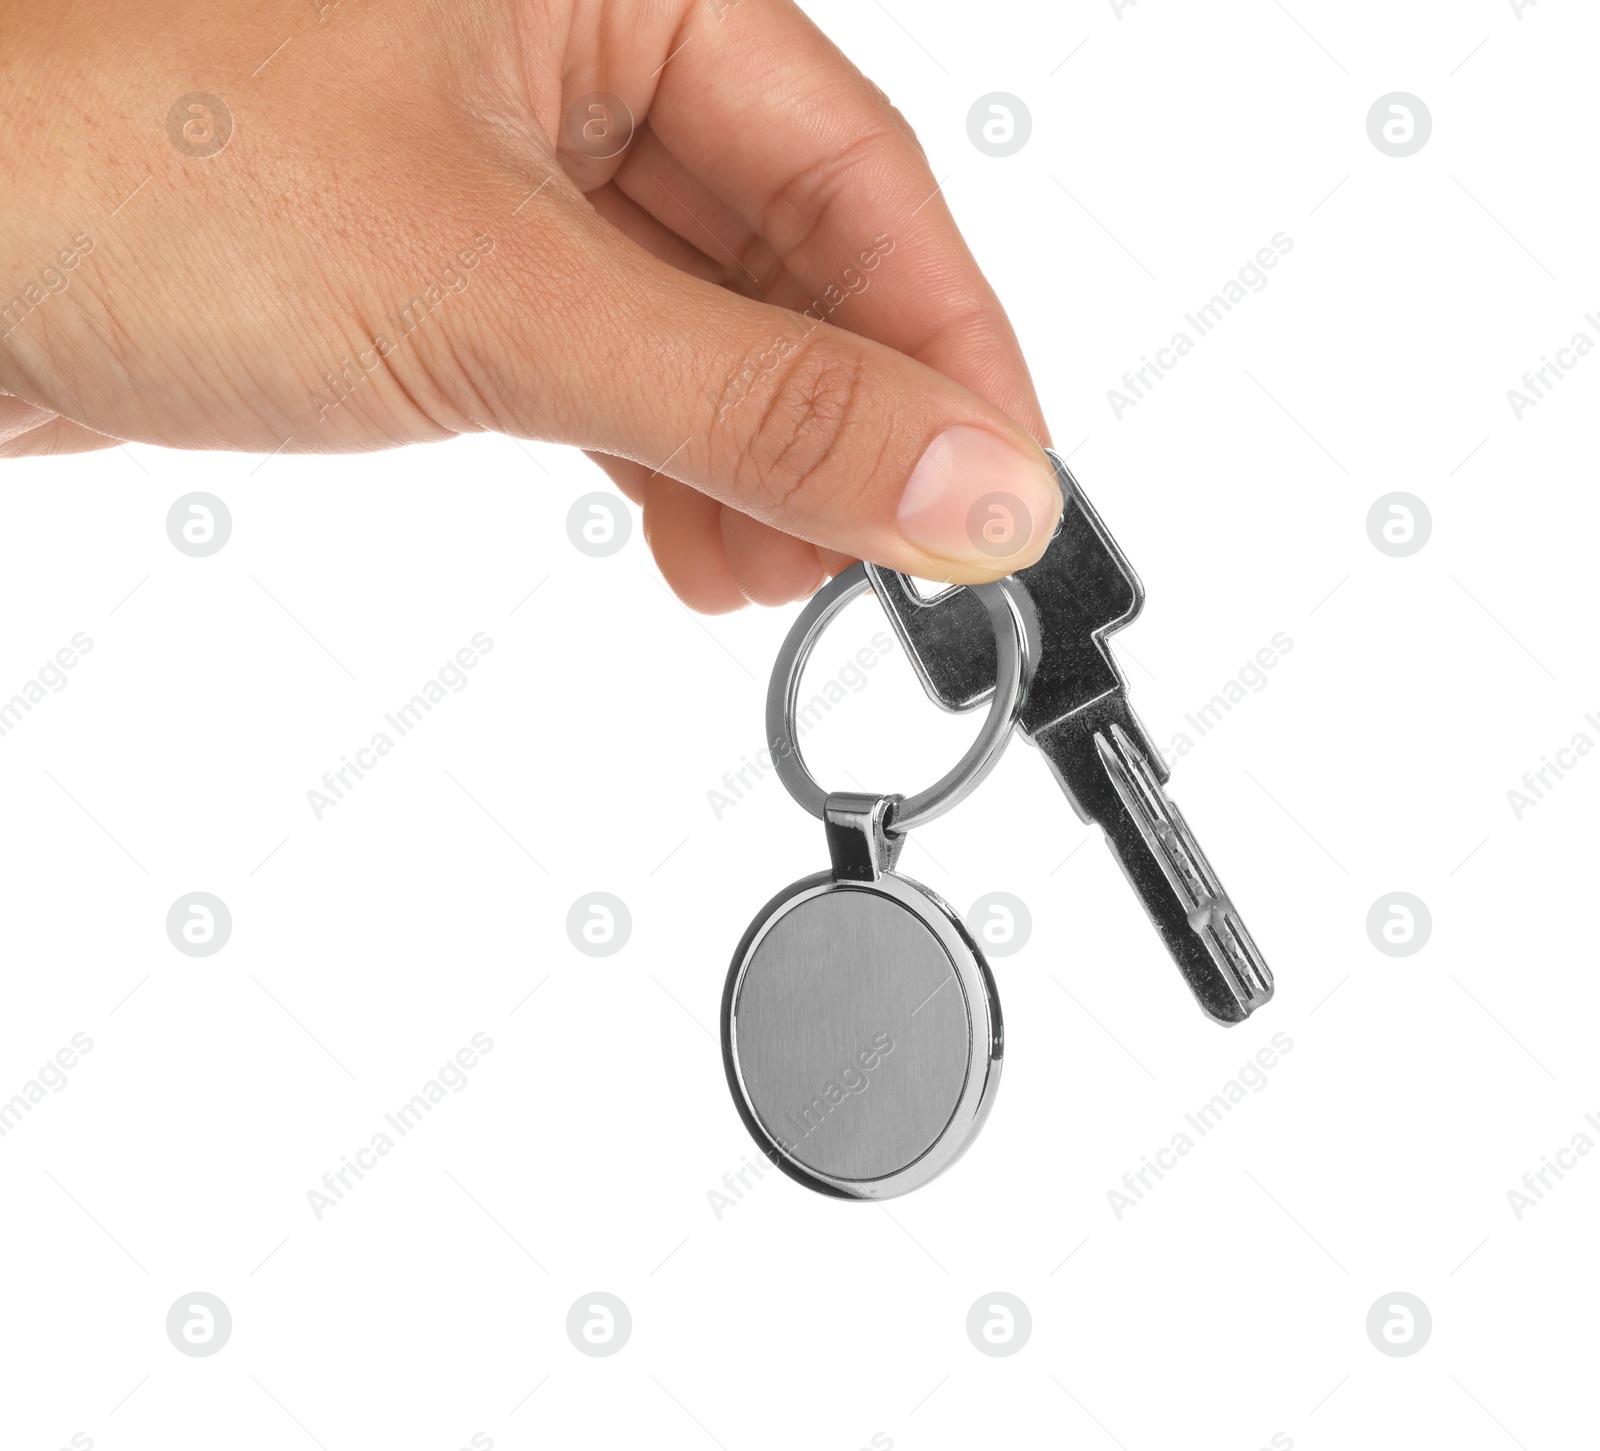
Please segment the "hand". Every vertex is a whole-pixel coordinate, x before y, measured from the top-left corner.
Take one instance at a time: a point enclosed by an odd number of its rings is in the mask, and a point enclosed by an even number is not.
[[[129,440],[182,448],[317,452],[377,449],[486,429],[583,446],[643,510],[645,532],[666,579],[687,604],[709,612],[800,598],[857,556],[938,580],[988,580],[1037,559],[1060,511],[1037,401],[1009,322],[966,248],[906,122],[788,0],[239,0],[219,8],[195,0],[6,0],[0,33],[0,456],[77,451]]]

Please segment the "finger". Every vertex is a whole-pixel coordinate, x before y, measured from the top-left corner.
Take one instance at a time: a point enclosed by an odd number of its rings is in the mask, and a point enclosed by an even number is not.
[[[635,504],[642,506],[644,499],[644,490],[651,471],[631,460],[593,450],[585,449],[585,455],[605,472],[622,494]]]
[[[808,597],[821,583],[856,561],[831,551],[819,551],[815,546],[780,532],[722,504],[720,519],[721,543],[730,576],[745,599],[758,605],[773,606]],[[622,493],[636,503],[642,503],[651,471],[632,461],[592,452],[587,455],[606,472]]]
[[[41,425],[56,416],[47,410],[36,407],[8,394],[0,394],[0,443],[6,442]]]
[[[820,547],[818,553],[827,578],[831,579],[857,562],[857,557]]]
[[[934,579],[973,582],[999,577],[1038,558],[1061,510],[1061,494],[1041,449],[1001,411],[942,375],[888,347],[759,303],[678,272],[628,244],[581,202],[559,213],[553,186],[539,227],[507,235],[494,269],[484,269],[448,324],[478,316],[476,336],[451,342],[491,352],[471,363],[485,393],[499,402],[498,426],[547,438],[552,431],[578,445],[631,459],[813,544]],[[644,492],[649,509],[656,480]]]
[[[743,289],[767,302],[801,312],[814,308],[819,315],[830,306],[790,274],[770,245],[735,213],[712,189],[666,149],[654,131],[645,127],[635,148],[630,148],[611,185],[625,194],[652,218],[711,257],[725,257],[747,284]],[[833,308],[829,318],[836,326],[851,326],[850,309]]]
[[[816,546],[781,532],[727,505],[722,505],[720,523],[728,570],[745,598],[758,605],[775,606],[810,596],[825,578]]]
[[[719,614],[743,609],[748,602],[728,568],[721,535],[721,504],[663,475],[651,478],[644,489],[643,526],[645,536],[667,583],[684,604],[700,613]]]
[[[44,413],[44,421],[28,428],[9,433],[0,425],[0,459],[15,459],[75,454],[101,450],[117,446],[122,441],[91,430],[63,417]]]
[[[707,255],[723,259],[766,299],[801,309],[810,302],[802,287],[789,278],[776,254],[714,191],[666,148],[653,128],[646,126],[622,160],[613,184],[653,218]],[[773,286],[786,280],[794,294],[789,298],[774,297]]]
[[[742,286],[748,281],[743,271],[735,266],[719,262],[708,256],[677,232],[661,222],[613,182],[587,193],[587,199],[602,219],[656,258],[689,274],[720,285]]]
[[[718,24],[701,26],[661,73],[650,114],[652,128],[666,148],[723,200],[750,231],[764,239],[816,301],[814,313],[907,353],[966,385],[1045,439],[1043,417],[1012,327],[965,244],[918,145],[892,107],[790,0],[773,0],[761,6],[723,6]],[[721,241],[737,254],[742,238],[726,234]]]

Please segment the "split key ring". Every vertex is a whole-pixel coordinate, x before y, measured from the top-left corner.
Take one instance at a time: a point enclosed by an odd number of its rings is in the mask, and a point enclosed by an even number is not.
[[[995,766],[1011,735],[1026,694],[1037,652],[1031,610],[1025,599],[1004,581],[967,587],[983,605],[993,630],[998,659],[997,684],[984,725],[970,748],[951,771],[929,788],[898,802],[885,828],[899,836],[944,814],[976,788]],[[796,730],[800,684],[804,666],[827,626],[851,600],[872,587],[864,565],[858,563],[838,575],[811,599],[783,642],[771,679],[766,706],[767,739],[779,777],[799,806],[824,821],[829,793],[814,779],[800,752]]]

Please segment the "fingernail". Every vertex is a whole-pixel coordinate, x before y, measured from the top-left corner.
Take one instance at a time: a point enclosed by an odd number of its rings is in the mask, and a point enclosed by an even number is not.
[[[1062,507],[1062,495],[1048,460],[1042,451],[1031,447],[1025,451],[997,433],[976,425],[952,425],[935,437],[918,462],[903,493],[897,518],[901,534],[915,547],[946,560],[975,563],[1016,561],[1016,568],[1032,558],[1053,531]]]

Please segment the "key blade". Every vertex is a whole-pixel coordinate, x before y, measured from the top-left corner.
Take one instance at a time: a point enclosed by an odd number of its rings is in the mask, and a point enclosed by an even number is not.
[[[1152,753],[1124,700],[1114,694],[1040,735],[1038,742],[1079,814],[1100,826],[1113,853],[1202,1008],[1212,1019],[1228,1025],[1242,1021],[1274,996],[1272,972],[1174,802],[1166,794],[1151,762]]]
[[[1240,1021],[1273,997],[1274,984],[1271,971],[1175,803],[1168,796],[1122,728],[1113,724],[1110,735],[1096,733],[1095,742],[1100,758],[1126,811],[1137,827],[1150,857],[1157,863],[1182,911],[1188,930],[1202,940],[1218,974],[1222,977],[1239,1011],[1222,1015],[1225,1021]],[[1148,905],[1149,893],[1141,888],[1140,896]],[[1194,980],[1181,956],[1180,967]]]

